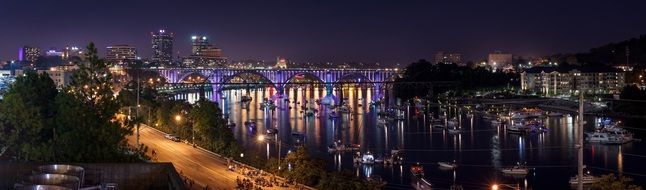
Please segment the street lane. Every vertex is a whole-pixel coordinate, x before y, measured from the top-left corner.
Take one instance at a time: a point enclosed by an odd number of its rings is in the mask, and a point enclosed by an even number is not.
[[[212,188],[225,189],[234,189],[237,173],[227,170],[227,166],[226,162],[211,154],[200,150],[182,142],[175,142],[164,138],[164,134],[152,129],[148,127],[141,127],[140,132],[140,142],[149,147],[148,155],[150,156],[151,151],[155,150],[158,162],[172,162],[178,172],[194,180],[198,186],[202,187],[206,185]],[[127,138],[132,145],[137,140],[134,134]]]

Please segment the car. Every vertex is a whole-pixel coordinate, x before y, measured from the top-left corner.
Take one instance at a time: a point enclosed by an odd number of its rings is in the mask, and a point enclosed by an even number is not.
[[[166,133],[165,138],[173,141],[178,142],[180,141],[179,137],[176,136],[171,134],[167,134]]]

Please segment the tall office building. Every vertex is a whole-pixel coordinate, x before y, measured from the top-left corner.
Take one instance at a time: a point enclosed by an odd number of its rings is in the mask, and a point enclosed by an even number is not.
[[[434,60],[434,64],[455,64],[461,66],[463,66],[460,53],[450,52],[445,52],[441,51],[437,53],[436,52]]]
[[[161,29],[157,32],[151,32],[151,42],[153,51],[152,54],[151,61],[154,62],[167,65],[171,64],[173,56],[172,57],[173,46],[174,34]]]
[[[228,62],[222,55],[222,50],[216,47],[208,42],[208,38],[205,36],[191,36],[192,44],[192,50],[191,55],[184,58],[183,64],[190,67],[221,67]]]
[[[127,45],[115,45],[107,47],[107,51],[105,59],[110,63],[115,64],[124,64],[136,59],[137,57],[137,53],[135,47]]]
[[[40,48],[35,47],[23,46],[23,47],[19,49],[19,61],[27,63],[35,63],[38,58],[41,54],[41,52]]]

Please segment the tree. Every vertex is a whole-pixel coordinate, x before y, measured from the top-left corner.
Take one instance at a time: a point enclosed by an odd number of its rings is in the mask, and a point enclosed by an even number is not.
[[[56,104],[58,111],[55,117],[56,123],[56,138],[53,143],[57,148],[55,153],[56,161],[71,162],[105,162],[134,161],[133,155],[137,155],[137,153],[130,154],[127,147],[126,136],[132,133],[132,129],[130,125],[122,126],[114,117],[121,106],[115,97],[112,88],[111,76],[105,63],[98,58],[97,50],[91,42],[87,48],[86,58],[87,62],[78,65],[79,69],[73,74],[71,84],[56,96]]]
[[[593,184],[592,189],[599,190],[620,190],[618,189],[625,190],[640,190],[643,188],[642,187],[635,185],[631,184],[633,180],[634,179],[623,176],[617,177],[614,174],[610,173],[612,174],[603,175],[597,182]]]
[[[55,112],[52,99],[58,94],[54,83],[46,73],[41,74],[37,74],[33,72],[27,72],[24,76],[18,77],[15,82],[9,88],[4,97],[4,101],[0,104],[0,144],[4,144],[10,147],[16,154],[17,160],[27,161],[31,160],[42,161],[47,159],[48,155],[43,153],[50,149],[48,143],[53,137],[53,122],[52,118]]]
[[[309,157],[305,148],[300,148],[295,151],[291,153],[286,156],[284,162],[281,162],[282,165],[281,168],[289,168],[290,164],[292,169],[283,173],[286,178],[291,179],[299,183],[311,186],[318,184],[321,174],[325,172],[324,165],[322,161],[314,160]]]

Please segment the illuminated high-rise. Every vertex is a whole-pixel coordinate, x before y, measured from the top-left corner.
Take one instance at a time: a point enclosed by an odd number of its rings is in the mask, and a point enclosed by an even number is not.
[[[35,47],[23,46],[23,47],[19,49],[19,61],[26,63],[35,63],[39,56],[41,56],[41,52],[40,48]]]
[[[115,64],[122,64],[127,63],[136,59],[137,57],[137,52],[135,48],[135,47],[127,45],[115,45],[107,47],[107,51],[105,59],[109,62]]]
[[[151,34],[152,54],[151,61],[157,63],[167,65],[171,64],[173,56],[172,57],[173,46],[174,34],[170,32],[166,32],[166,31],[162,29],[157,32],[152,32]]]

